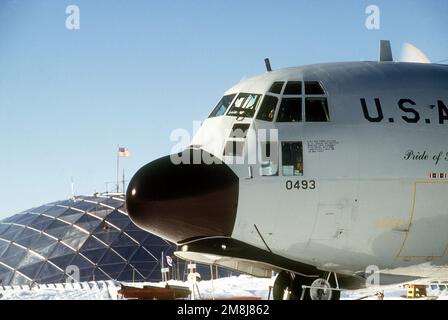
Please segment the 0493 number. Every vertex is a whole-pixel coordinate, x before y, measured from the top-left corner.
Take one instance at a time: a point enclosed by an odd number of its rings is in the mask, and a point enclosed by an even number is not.
[[[306,190],[308,189],[313,190],[316,188],[316,184],[315,180],[299,180],[295,181],[295,182],[291,180],[287,180],[286,183],[286,189],[289,190],[295,189],[300,190]]]

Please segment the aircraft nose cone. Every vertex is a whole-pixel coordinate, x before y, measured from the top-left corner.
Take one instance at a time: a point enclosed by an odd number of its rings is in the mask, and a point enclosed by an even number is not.
[[[201,161],[197,164],[174,164],[171,160],[170,156],[166,156],[145,165],[134,175],[129,184],[126,194],[126,204],[128,213],[132,221],[141,228],[170,241],[175,242],[195,237],[210,236],[231,236],[236,217],[239,187],[238,178],[232,170],[225,164],[206,164]],[[214,157],[208,153],[208,157]],[[200,152],[196,150],[192,152]]]

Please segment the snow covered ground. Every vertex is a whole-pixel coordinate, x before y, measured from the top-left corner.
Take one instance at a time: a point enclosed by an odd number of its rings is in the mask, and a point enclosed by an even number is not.
[[[112,281],[84,282],[86,283],[46,285],[31,287],[26,286],[18,287],[0,287],[0,299],[15,300],[19,299],[46,300],[72,300],[76,299],[87,300],[115,300],[119,298],[117,293],[120,288],[120,283]],[[212,281],[202,281],[198,282],[198,287],[201,299],[215,299],[235,297],[259,297],[262,299],[268,299],[269,286],[273,284],[274,278],[270,279],[260,279],[245,275],[240,275],[227,278],[223,278]],[[357,299],[374,294],[377,290],[367,289],[351,291],[342,292],[341,298],[346,300]],[[397,287],[384,288],[384,299],[402,299],[406,292],[404,288]],[[434,290],[428,289],[428,295],[435,296],[441,300],[448,300],[448,289],[442,290],[438,289]],[[133,285],[137,286],[150,285],[164,286],[166,283],[139,283]],[[186,286],[189,283],[177,281],[169,281],[169,284]],[[371,297],[367,299],[378,299],[375,297]],[[199,299],[197,293],[195,298]]]
[[[120,288],[120,284],[113,281],[99,281],[97,282],[89,282],[70,284],[54,284],[37,286],[30,288],[29,286],[13,287],[15,288],[7,287],[4,289],[0,286],[0,300],[117,300],[117,293]]]

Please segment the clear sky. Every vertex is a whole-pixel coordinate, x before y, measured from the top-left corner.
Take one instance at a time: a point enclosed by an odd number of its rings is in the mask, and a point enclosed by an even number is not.
[[[269,56],[273,69],[319,62],[369,60],[376,60],[379,39],[390,39],[396,58],[404,42],[410,42],[423,50],[432,61],[448,60],[448,1],[333,0],[329,1],[203,0],[164,1],[66,0],[0,0],[0,218],[34,206],[70,197],[70,181],[73,176],[76,194],[89,194],[107,189],[105,183],[116,178],[116,144],[130,148],[131,157],[122,160],[128,177],[147,162],[169,153],[174,144],[169,138],[171,131],[177,128],[192,130],[192,121],[205,118],[224,91],[244,77],[264,72],[264,58]],[[80,8],[80,30],[69,30],[65,28],[66,7],[73,4]],[[380,30],[367,30],[365,8],[372,3],[380,8]]]

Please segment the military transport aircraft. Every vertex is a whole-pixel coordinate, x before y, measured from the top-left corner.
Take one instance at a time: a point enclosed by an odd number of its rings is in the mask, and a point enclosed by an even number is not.
[[[177,256],[187,260],[217,265],[260,277],[270,277],[272,271],[278,272],[273,291],[275,299],[339,299],[341,289],[362,288],[373,274],[381,285],[406,282],[423,278],[441,279],[448,275],[448,65],[430,63],[422,52],[411,46],[407,47],[407,61],[393,62],[389,41],[381,41],[379,61],[318,64],[272,71],[267,62],[267,73],[245,80],[228,90],[201,126],[189,147],[185,151],[158,159],[142,167],[130,181],[126,194],[127,208],[131,219],[141,228],[180,245]]]

